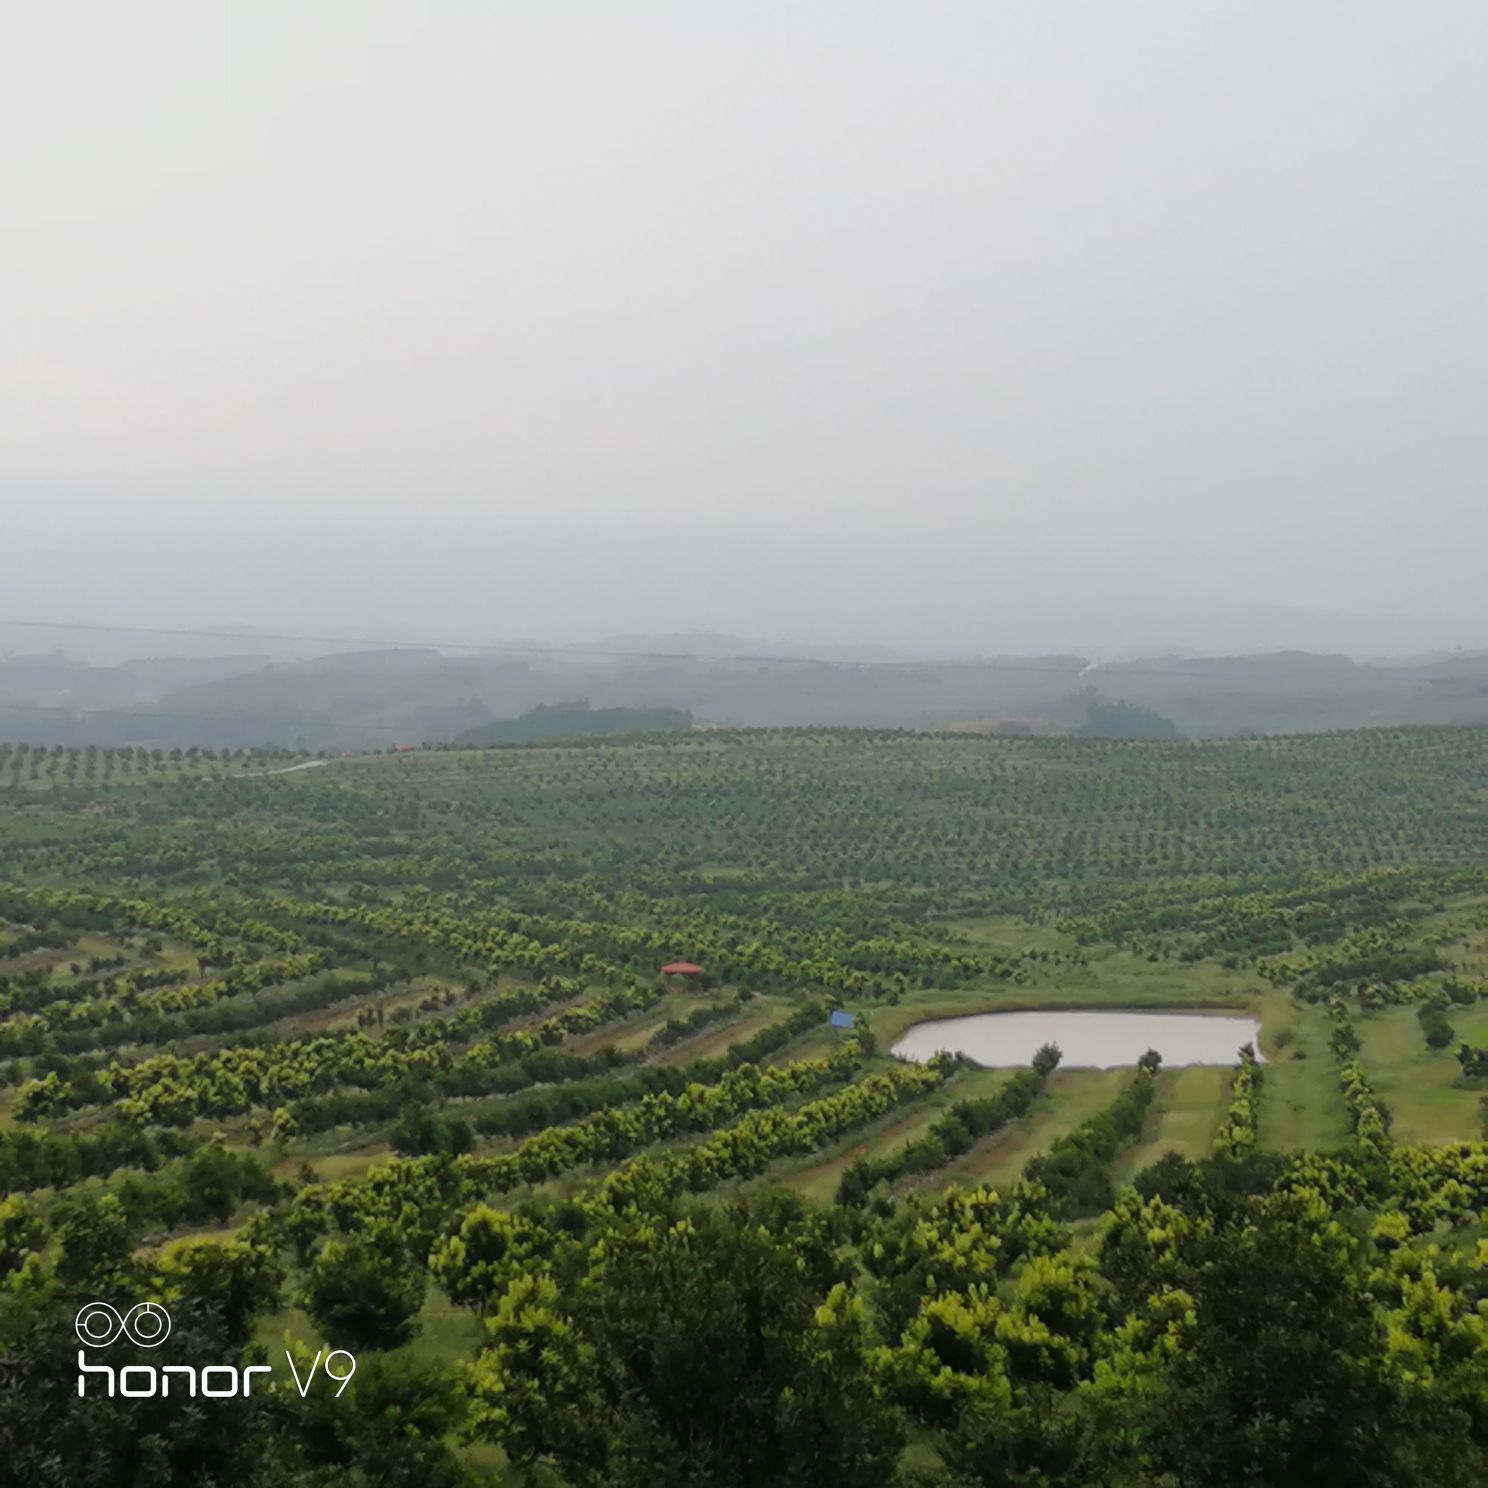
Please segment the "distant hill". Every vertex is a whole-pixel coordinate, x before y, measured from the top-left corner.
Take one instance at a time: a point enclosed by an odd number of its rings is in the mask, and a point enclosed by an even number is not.
[[[117,665],[99,666],[72,659],[60,651],[50,653],[0,657],[0,719],[7,704],[18,709],[32,708],[53,711],[112,709],[148,704],[175,690],[194,685],[225,680],[257,670],[267,662],[265,657],[240,655],[205,658],[164,657],[123,662]]]
[[[679,731],[692,727],[692,715],[686,711],[669,708],[592,708],[586,700],[550,706],[539,705],[517,718],[492,722],[466,731],[455,738],[455,743],[474,747],[516,743],[571,739],[600,735]]]
[[[1287,651],[1257,655],[1217,657],[1165,657],[1091,667],[1082,681],[1097,686],[1106,698],[1148,708],[1173,720],[1183,734],[1199,736],[1230,735],[1245,732],[1265,734],[1393,724],[1488,722],[1488,655],[1466,652],[1420,664],[1405,662],[1362,664],[1342,655]]]
[[[964,657],[939,661],[787,654],[789,647],[752,652],[744,638],[689,634],[615,638],[616,656],[582,652],[453,654],[412,648],[352,651],[268,664],[262,656],[158,659],[95,667],[56,653],[0,659],[0,741],[211,748],[275,745],[307,749],[382,748],[395,742],[514,742],[548,736],[559,723],[572,735],[681,726],[681,714],[722,727],[825,726],[1042,733],[1078,732],[1090,726],[1088,689],[1095,687],[1104,703],[1157,715],[1186,737],[1214,737],[1418,723],[1488,723],[1488,653],[1455,653],[1417,662],[1360,663],[1345,656],[1295,651],[1232,657],[1161,656],[1097,663],[1078,655]],[[1127,711],[1102,719],[1098,731],[1167,728]],[[575,698],[587,699],[587,718],[547,716],[575,708]],[[642,642],[657,649],[624,651],[625,644]]]

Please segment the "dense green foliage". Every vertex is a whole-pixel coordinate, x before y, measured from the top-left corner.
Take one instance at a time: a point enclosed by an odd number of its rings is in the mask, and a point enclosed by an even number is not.
[[[1083,696],[1086,707],[1086,720],[1078,732],[1082,737],[1120,739],[1171,739],[1179,737],[1179,730],[1173,721],[1151,709],[1124,701],[1108,702],[1094,689],[1087,689]]]
[[[0,771],[0,1470],[45,1488],[154,1482],[251,1488],[823,1484],[1119,1488],[1488,1483],[1488,1161],[1479,1112],[1488,1084],[1488,735],[1449,727],[1255,740],[929,737],[890,732],[720,732],[349,759],[275,776],[266,760],[6,750]],[[1015,1071],[895,1060],[890,1047],[915,1020],[989,1009],[1128,1006],[1252,1009],[1263,1031],[1232,1071],[1171,1069],[1159,1048],[1123,1071],[1071,1070],[1052,1046]],[[161,1358],[277,1362],[284,1385],[248,1399],[77,1397],[73,1318],[87,1300],[161,1300],[177,1322]],[[289,1385],[284,1349],[307,1368],[317,1349],[351,1349],[360,1367],[343,1396]],[[704,966],[705,986],[660,976],[679,957]],[[118,1366],[147,1358],[121,1342],[98,1354]]]
[[[1025,1170],[1025,1180],[1039,1185],[1047,1193],[1051,1212],[1061,1217],[1097,1214],[1113,1202],[1114,1194],[1109,1176],[1110,1165],[1122,1147],[1137,1139],[1155,1094],[1152,1068],[1141,1067],[1130,1084],[1109,1107],[1054,1142],[1047,1154],[1033,1159]]]

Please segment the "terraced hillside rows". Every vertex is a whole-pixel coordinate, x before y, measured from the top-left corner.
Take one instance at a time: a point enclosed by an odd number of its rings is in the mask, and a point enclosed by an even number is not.
[[[1374,1319],[1399,1355],[1429,1270],[1464,1329],[1485,1286],[1478,1237],[1488,1185],[1488,731],[1448,727],[1233,741],[1128,743],[832,731],[727,733],[329,760],[321,768],[270,775],[264,761],[0,751],[0,1268],[11,1279],[10,1314],[60,1312],[81,1288],[149,1289],[207,1317],[221,1346],[246,1350],[291,1336],[366,1353],[384,1387],[403,1369],[428,1406],[407,1481],[618,1482],[670,1428],[633,1419],[634,1387],[583,1373],[613,1315],[584,1310],[622,1275],[637,1297],[717,1246],[783,1244],[813,1256],[811,1318],[831,1335],[779,1367],[803,1391],[822,1347],[857,1381],[842,1396],[886,1417],[880,1457],[834,1459],[826,1415],[811,1415],[820,1460],[863,1481],[915,1465],[990,1483],[993,1461],[1031,1463],[1033,1418],[1087,1422],[1102,1361],[1169,1325],[1200,1349],[1201,1325],[1158,1316],[1211,1263],[1197,1236],[1237,1223],[1215,1194],[1243,1194],[1295,1229],[1298,1213],[1348,1215]],[[1248,1010],[1262,1023],[1258,1057],[1215,1068],[1071,1069],[1050,1049],[1023,1070],[900,1064],[887,1051],[911,1023],[974,1012],[1079,1007]],[[376,1482],[415,1447],[365,1430],[316,1436],[319,1467]],[[1102,1482],[1070,1424],[1041,1481]],[[1016,1330],[1041,1330],[1062,1360],[1021,1375]],[[254,1423],[260,1461],[303,1428],[270,1415]],[[1129,1377],[1176,1379],[1156,1343]],[[698,1470],[695,1442],[665,1468],[688,1480]],[[186,1430],[202,1473],[216,1446]],[[1175,1237],[1163,1255],[1147,1253],[1154,1225]],[[702,976],[662,976],[679,958]]]

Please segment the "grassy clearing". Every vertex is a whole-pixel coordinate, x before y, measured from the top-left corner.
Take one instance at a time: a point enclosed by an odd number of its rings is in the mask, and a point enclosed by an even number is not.
[[[980,950],[1014,954],[1029,950],[1051,950],[1072,951],[1076,945],[1074,937],[1049,925],[1034,925],[1015,918],[948,921],[947,929],[966,938],[968,943]]]
[[[819,1202],[830,1203],[834,1196],[843,1171],[858,1155],[882,1156],[899,1150],[921,1137],[955,1103],[992,1094],[1012,1076],[1013,1070],[965,1071],[906,1110],[893,1113],[838,1146],[778,1165],[764,1176],[767,1183],[779,1183]]]
[[[1263,1014],[1262,1052],[1268,1061],[1261,1096],[1260,1137],[1263,1146],[1285,1151],[1338,1148],[1349,1139],[1347,1116],[1337,1084],[1337,1066],[1327,1046],[1327,1021],[1322,1009],[1292,1002],[1283,991],[1268,993]],[[1479,1130],[1479,1101],[1484,1092],[1463,1084],[1452,1049],[1433,1051],[1426,1047],[1414,1006],[1389,1008],[1359,1017],[1360,1058],[1378,1092],[1394,1113],[1393,1134],[1402,1143],[1440,1144],[1475,1137]],[[1448,1015],[1460,1038],[1473,1043],[1488,1042],[1488,1004],[1451,1009]],[[1278,1038],[1283,1028],[1291,1030],[1288,1038]]]
[[[1320,1007],[1297,1003],[1284,991],[1274,988],[1262,998],[1261,1053],[1266,1062],[1260,1098],[1259,1139],[1261,1147],[1282,1151],[1297,1151],[1311,1148],[1330,1150],[1343,1146],[1349,1139],[1348,1117],[1338,1086],[1337,1067],[1328,1046],[1328,1023]]]
[[[830,1028],[824,1019],[821,1025],[798,1036],[788,1044],[771,1054],[764,1062],[768,1064],[783,1064],[802,1059],[824,1057],[830,1055],[848,1035],[842,1031]]]
[[[430,1285],[417,1321],[417,1330],[406,1350],[426,1363],[449,1367],[457,1361],[473,1359],[478,1353],[484,1337],[480,1320],[470,1311],[455,1304],[438,1286]],[[256,1330],[255,1339],[266,1350],[269,1363],[285,1388],[295,1388],[285,1356],[288,1339],[306,1347],[312,1360],[318,1350],[330,1347],[314,1323],[302,1309],[292,1305],[262,1318]],[[490,1476],[505,1471],[508,1459],[499,1447],[485,1442],[468,1443],[453,1436],[447,1442],[468,1468]],[[299,1365],[302,1379],[306,1369]]]
[[[1463,1007],[1452,1007],[1448,1012],[1448,1017],[1459,1036],[1459,1042],[1466,1042],[1475,1046],[1488,1045],[1488,1002],[1480,1002],[1474,1005]],[[1455,1047],[1448,1053],[1455,1053]]]
[[[307,1162],[321,1181],[332,1181],[352,1177],[362,1177],[375,1164],[394,1156],[387,1142],[380,1142],[350,1151],[307,1156],[299,1153],[283,1159],[270,1168],[274,1176],[282,1178],[298,1173],[302,1162]]]
[[[1439,1144],[1463,1139],[1476,1133],[1482,1090],[1462,1083],[1454,1048],[1431,1050],[1425,1044],[1414,1006],[1386,1009],[1359,1020],[1361,1042],[1360,1059],[1378,1093],[1393,1113],[1392,1135],[1402,1143]],[[1486,1021],[1477,1008],[1460,1010],[1477,1016],[1459,1016],[1456,1008],[1447,1014],[1462,1037],[1480,1037]]]
[[[786,999],[758,997],[751,1001],[745,1014],[737,1020],[715,1026],[694,1039],[685,1040],[662,1053],[655,1062],[662,1065],[686,1065],[697,1059],[718,1057],[735,1044],[743,1042],[765,1027],[780,1021],[795,1006]],[[698,1005],[695,998],[688,1007]]]
[[[458,1306],[437,1286],[430,1285],[418,1317],[417,1330],[408,1347],[411,1353],[432,1362],[447,1362],[453,1358],[470,1358],[476,1352],[482,1336],[479,1322],[472,1312]],[[269,1350],[272,1359],[281,1360],[286,1336],[308,1346],[311,1356],[327,1344],[315,1324],[301,1308],[292,1305],[263,1318],[256,1331],[257,1340]]]
[[[1191,1160],[1206,1156],[1210,1151],[1228,1099],[1233,1075],[1230,1069],[1199,1066],[1161,1072],[1157,1079],[1157,1098],[1150,1109],[1140,1142],[1119,1155],[1112,1169],[1115,1182],[1125,1182],[1172,1150]]]
[[[1256,1007],[1266,994],[1253,978],[1212,963],[1185,965],[1151,962],[1126,952],[1114,951],[1094,959],[1090,965],[1054,967],[1025,985],[926,990],[907,994],[899,1004],[866,1009],[865,1017],[881,1048],[888,1050],[910,1026],[923,1021],[978,1013],[1087,1008],[1232,1011]]]
[[[608,1046],[625,1050],[635,1049],[641,1046],[676,1013],[664,1002],[661,1006],[622,1023],[609,1023],[563,1040],[563,1047],[580,1057],[587,1057]]]
[[[1030,1159],[1047,1151],[1054,1141],[1111,1103],[1133,1074],[1131,1069],[1060,1071],[1051,1078],[1045,1093],[1026,1117],[984,1140],[933,1177],[933,1187],[983,1184],[1004,1185],[1015,1179]]]

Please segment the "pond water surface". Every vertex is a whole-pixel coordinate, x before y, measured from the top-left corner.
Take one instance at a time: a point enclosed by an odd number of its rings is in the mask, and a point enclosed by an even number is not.
[[[1258,1049],[1260,1022],[1247,1016],[1137,1011],[1050,1010],[979,1014],[925,1022],[910,1027],[893,1047],[893,1054],[921,1063],[942,1050],[966,1055],[980,1065],[992,1068],[1027,1065],[1040,1045],[1053,1041],[1062,1051],[1061,1067],[1115,1068],[1135,1064],[1143,1053],[1153,1048],[1162,1055],[1165,1068],[1186,1065],[1237,1065],[1239,1047],[1248,1041]]]

